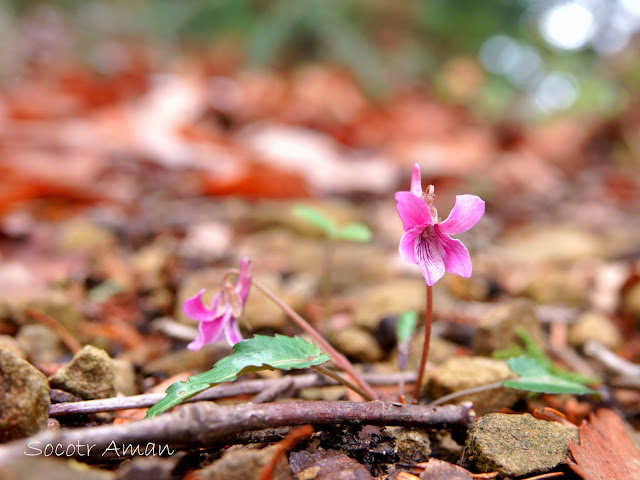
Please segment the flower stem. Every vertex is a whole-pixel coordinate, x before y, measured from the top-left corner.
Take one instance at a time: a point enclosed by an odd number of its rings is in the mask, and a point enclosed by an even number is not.
[[[433,297],[432,286],[426,285],[426,302],[425,325],[425,334],[421,359],[418,371],[418,375],[414,390],[413,401],[417,403],[420,393],[426,367],[429,350],[431,332],[433,308]]]
[[[316,330],[304,319],[266,287],[252,277],[251,281],[253,285],[278,306],[303,330],[308,334],[331,356],[334,363],[351,376],[362,389],[368,395],[369,399],[379,399],[378,395],[356,370],[346,357],[340,353]]]
[[[360,395],[368,401],[372,401],[376,399],[373,398],[359,387],[346,379],[337,373],[321,365],[315,365],[310,367],[311,368],[329,377],[354,391]]]
[[[332,287],[332,269],[334,242],[330,239],[326,239],[324,247],[322,281],[323,311],[323,316],[324,322],[321,329],[324,333],[324,326],[327,325],[330,320],[332,313],[331,309]]]

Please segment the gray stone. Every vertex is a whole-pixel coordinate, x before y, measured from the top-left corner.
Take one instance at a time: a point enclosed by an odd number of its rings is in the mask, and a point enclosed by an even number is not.
[[[166,458],[151,456],[153,457],[135,457],[124,463],[118,468],[117,473],[116,480],[146,480],[150,479],[157,480],[171,480],[176,478],[172,473],[176,466],[177,460],[173,458]]]
[[[587,312],[578,317],[575,323],[569,327],[568,336],[568,342],[573,346],[577,348],[582,348],[588,342],[593,340],[598,342],[612,350],[617,350],[622,344],[622,337],[619,330],[607,316],[603,314],[595,312]]]
[[[429,342],[428,362],[433,365],[439,365],[454,357],[458,348],[458,345],[446,339],[432,336]],[[417,370],[419,367],[420,359],[424,342],[424,327],[419,327],[420,333],[415,334],[411,340],[409,357],[408,362],[408,370]],[[394,361],[397,359],[397,353],[394,357]]]
[[[544,346],[545,336],[539,319],[533,305],[525,300],[518,300],[498,307],[487,314],[478,321],[476,333],[473,340],[473,354],[488,356],[497,350],[507,349],[515,344],[521,345],[522,343],[516,332],[520,328],[524,329],[536,344]]]
[[[228,450],[221,458],[210,465],[198,471],[198,477],[203,480],[224,480],[232,478],[235,480],[261,480],[264,469],[272,461],[273,457],[278,451],[278,447],[274,445],[263,449],[254,449],[245,447]],[[286,459],[286,456],[282,456],[275,466],[272,477],[275,480],[288,480],[292,479]]]
[[[245,325],[251,330],[268,330],[282,332],[289,323],[290,326],[294,322],[271,300],[254,287],[252,287],[245,309],[244,314],[239,321],[241,326]],[[286,282],[282,282],[279,276],[266,273],[261,273],[258,280],[286,304],[296,311],[300,311],[311,295],[314,285],[309,283],[309,279],[303,275],[297,274],[289,278]]]
[[[515,415],[492,413],[479,418],[468,432],[464,463],[480,472],[491,472],[496,471],[503,476],[513,477],[528,476],[548,472],[566,463],[566,459],[571,455],[569,448],[569,438],[578,443],[578,429],[553,422],[538,420],[529,414]]]
[[[588,302],[589,282],[589,277],[581,271],[577,269],[559,269],[557,265],[547,265],[536,269],[529,274],[528,282],[521,293],[530,298],[535,302],[539,304],[546,304],[563,305],[580,308],[585,306]]]
[[[409,464],[427,461],[431,453],[431,444],[427,429],[394,426],[394,427],[384,427],[384,433],[392,437],[393,441],[394,451],[398,456],[400,462]]]
[[[113,359],[112,362],[115,378],[115,388],[117,392],[128,396],[137,394],[135,369],[130,361],[122,359]]]
[[[502,241],[495,246],[496,254],[511,264],[541,264],[545,262],[575,262],[582,259],[589,259],[601,257],[611,250],[611,245],[607,245],[601,236],[572,226],[563,225],[559,226],[549,226],[543,229],[529,226],[513,230],[509,235],[503,236]]]
[[[115,376],[112,361],[109,355],[103,350],[93,346],[87,345],[75,355],[70,363],[57,371],[49,380],[52,387],[61,389],[77,395],[86,400],[93,399],[107,398],[115,396]]]
[[[115,474],[112,472],[91,468],[85,465],[70,461],[66,458],[47,458],[43,456],[32,457],[22,456],[18,456],[4,464],[0,465],[0,478],[3,480],[40,480],[44,479],[51,480],[115,480]]]
[[[16,340],[20,346],[26,353],[29,360],[34,364],[39,365],[57,362],[64,356],[65,351],[59,338],[54,331],[45,325],[35,324],[31,325],[25,325],[21,327],[16,336]]]
[[[425,310],[425,282],[418,279],[394,279],[358,289],[349,295],[349,300],[354,306],[353,314],[356,324],[372,331],[376,329],[381,319],[387,315],[396,315],[408,310],[417,311]],[[438,300],[436,299],[435,305],[442,305]]]
[[[84,220],[73,220],[62,226],[62,230],[55,247],[64,253],[75,253],[79,251],[93,253],[98,253],[110,248],[117,243],[117,239],[114,233],[95,223]]]
[[[358,327],[348,327],[335,333],[333,338],[333,342],[338,350],[348,357],[363,362],[373,362],[381,359],[383,354],[382,349],[373,335],[366,330]]]
[[[504,361],[482,357],[454,357],[427,373],[426,393],[430,397],[436,399],[452,393],[502,381],[516,376],[508,367]],[[479,414],[495,411],[501,408],[510,407],[524,395],[523,391],[502,387],[462,396],[454,400],[453,403],[459,403],[465,401],[473,402],[474,410]]]
[[[46,378],[42,373],[26,361],[18,357],[8,350],[0,350],[0,443],[29,436],[46,427],[50,405],[49,388]]]
[[[0,335],[0,350],[2,350],[10,352],[19,358],[26,359],[26,355],[25,352],[18,342],[12,336],[6,335]]]

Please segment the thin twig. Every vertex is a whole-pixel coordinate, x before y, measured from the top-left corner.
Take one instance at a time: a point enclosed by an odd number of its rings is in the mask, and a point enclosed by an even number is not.
[[[610,370],[627,377],[640,377],[640,366],[630,362],[620,357],[599,342],[593,340],[586,343],[584,347],[584,353],[590,357],[594,358]]]
[[[432,286],[428,285],[426,287],[426,302],[425,325],[425,335],[420,365],[418,371],[418,377],[414,388],[413,403],[417,402],[421,391],[422,383],[426,369],[429,347],[433,314],[433,299]]]
[[[596,376],[597,374],[592,366],[579,355],[576,351],[569,347],[557,348],[552,346],[549,347],[550,353],[559,359],[568,366],[570,370],[588,376]]]
[[[113,447],[117,445],[120,454],[127,454],[122,451],[126,445],[132,450],[134,446],[153,447],[157,453],[160,448],[178,449],[203,448],[220,442],[231,443],[234,436],[247,431],[285,426],[355,424],[414,426],[430,428],[440,428],[455,426],[468,427],[476,418],[468,403],[459,406],[449,405],[435,408],[417,405],[399,405],[377,401],[367,402],[288,401],[256,405],[249,404],[227,407],[219,407],[207,402],[202,402],[184,405],[175,411],[151,419],[124,424],[72,429],[48,430],[31,437],[6,444],[0,447],[0,464],[29,452],[35,454],[34,446],[42,450],[47,445],[53,446],[67,458],[80,458],[84,461],[94,461],[103,462],[115,453]],[[87,446],[92,446],[92,450],[87,453]],[[78,445],[85,447],[79,450]]]
[[[439,398],[427,404],[427,406],[434,407],[434,406],[443,404],[455,399],[468,395],[482,392],[502,387],[501,382],[496,382],[494,383],[488,384],[477,387],[467,389],[458,391],[452,393]]]
[[[527,477],[527,478],[522,480],[547,480],[553,478],[564,476],[564,472],[549,472],[547,473],[531,477]]]
[[[356,385],[341,376],[337,373],[327,368],[322,365],[315,365],[310,367],[311,368],[328,377],[351,389],[361,396],[367,401],[372,401],[376,399],[369,396],[369,395]]]
[[[325,239],[323,262],[322,285],[323,307],[323,317],[324,321],[322,325],[322,330],[324,334],[324,328],[331,319],[332,313],[331,303],[333,286],[332,275],[333,251],[335,247],[332,239]]]
[[[273,379],[245,380],[216,386],[189,400],[189,402],[218,399],[243,395],[254,395],[272,388],[278,388],[283,384],[288,384],[292,381],[291,389],[295,391],[305,388],[333,385],[337,383],[327,377],[315,374],[302,374]],[[147,408],[152,406],[163,398],[166,394],[160,393],[138,395],[77,402],[60,403],[51,405],[49,413],[52,416],[83,414],[122,410],[134,408]],[[415,381],[416,376],[414,372],[400,372],[389,374],[365,374],[367,381],[374,385],[395,385],[401,380],[408,382]]]
[[[42,324],[54,330],[60,339],[71,352],[75,354],[82,349],[82,346],[69,331],[68,329],[63,326],[60,322],[51,316],[41,311],[30,308],[25,308],[25,314]]]
[[[252,278],[251,280],[253,285],[291,317],[297,325],[314,339],[331,357],[333,362],[343,370],[348,373],[363,390],[368,393],[371,398],[378,399],[378,395],[357,371],[346,357],[340,353],[316,330],[304,319],[266,287],[256,280]]]
[[[286,392],[290,392],[294,384],[293,376],[285,376],[281,378],[282,382],[274,382],[269,386],[253,397],[249,402],[254,404],[265,403],[273,401],[282,396]]]

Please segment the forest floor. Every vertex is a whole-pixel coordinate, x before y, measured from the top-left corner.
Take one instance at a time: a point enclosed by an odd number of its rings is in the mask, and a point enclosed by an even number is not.
[[[589,480],[599,471],[638,472],[637,444],[640,427],[640,171],[637,105],[613,119],[563,118],[539,125],[487,124],[462,107],[443,104],[420,88],[397,90],[384,101],[370,102],[347,74],[322,64],[287,73],[248,71],[223,76],[194,61],[161,76],[133,57],[131,70],[106,79],[74,66],[27,75],[23,81],[6,84],[0,99],[0,340],[4,401],[0,416],[5,432],[0,450],[1,478],[296,478],[300,479],[525,478],[545,473]],[[179,407],[152,420],[140,420],[170,384],[206,370],[233,351],[224,341],[191,352],[185,347],[197,334],[197,324],[182,311],[184,301],[204,288],[208,302],[219,289],[225,270],[237,268],[244,256],[252,261],[252,274],[310,322],[362,372],[382,401],[373,403],[311,371],[253,373],[209,390],[209,400]],[[434,184],[440,216],[445,219],[459,194],[475,194],[486,200],[486,213],[474,228],[458,236],[471,252],[473,275],[468,279],[448,273],[434,285],[434,322],[427,376],[418,406],[410,403],[423,335],[426,284],[417,267],[403,263],[397,248],[403,232],[393,193],[409,189],[413,164],[420,164],[424,183]],[[599,395],[533,395],[506,388],[457,400],[474,403],[432,408],[425,404],[453,391],[503,380],[504,362],[491,355],[523,342],[517,327],[525,330],[559,367],[593,377]],[[492,462],[491,452],[476,452],[471,440],[492,412],[507,412],[526,423],[533,412],[538,422],[562,426],[565,454],[558,463],[511,467]],[[254,287],[239,322],[243,336],[304,333]],[[316,208],[341,226],[360,221],[373,231],[370,242],[327,242],[315,227],[293,213],[300,204]],[[421,326],[411,343],[408,369],[399,370],[395,327],[401,313],[418,311]],[[327,250],[332,254],[330,308],[322,301]],[[59,379],[80,351],[80,380]],[[38,403],[35,369],[47,377],[45,400]],[[497,425],[517,438],[537,429]],[[148,451],[133,457],[117,448],[141,444]],[[579,464],[574,473],[564,461],[570,454]],[[91,408],[83,401],[103,398]]]

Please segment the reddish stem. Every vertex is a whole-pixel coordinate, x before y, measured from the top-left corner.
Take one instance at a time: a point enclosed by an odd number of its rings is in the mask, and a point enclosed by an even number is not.
[[[356,370],[346,357],[340,353],[316,330],[304,319],[266,287],[256,280],[252,278],[253,285],[283,310],[303,330],[308,334],[332,357],[332,361],[352,377],[355,382],[373,399],[379,399],[378,395]]]
[[[426,285],[426,302],[425,325],[425,334],[421,359],[413,397],[414,404],[418,401],[425,372],[429,350],[432,323],[433,303],[433,299],[432,286]]]
[[[286,438],[276,444],[277,450],[273,456],[269,464],[263,469],[262,480],[272,480],[273,478],[276,467],[281,458],[283,458],[287,451],[290,450],[303,440],[309,437],[315,433],[314,427],[310,425],[304,425],[294,429],[288,434]]]
[[[55,318],[43,312],[30,308],[25,309],[26,314],[33,319],[54,330],[60,339],[71,352],[75,354],[82,349],[82,346],[68,330]]]

